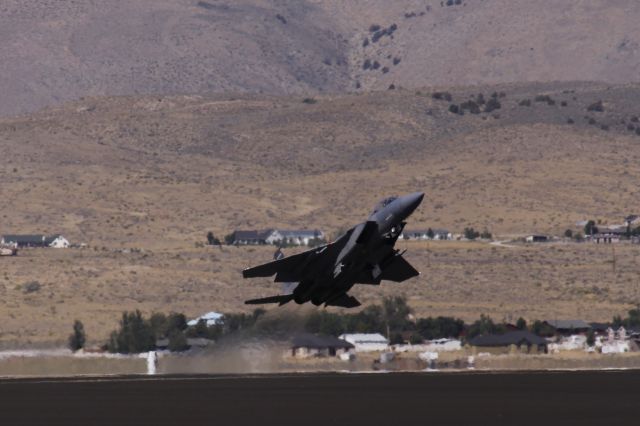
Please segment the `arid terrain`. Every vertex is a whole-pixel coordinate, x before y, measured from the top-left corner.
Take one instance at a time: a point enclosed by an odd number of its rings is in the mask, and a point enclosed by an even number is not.
[[[92,341],[101,341],[116,326],[121,310],[179,311],[193,317],[209,310],[240,311],[246,298],[275,294],[279,288],[268,280],[241,281],[240,269],[271,258],[273,248],[197,247],[209,230],[221,237],[237,228],[321,228],[331,236],[365,218],[374,203],[384,195],[422,190],[428,193],[424,203],[411,219],[409,227],[445,227],[460,233],[465,226],[491,230],[497,239],[511,239],[534,231],[560,235],[578,220],[592,218],[604,223],[620,223],[626,214],[637,213],[640,137],[636,132],[640,87],[576,83],[489,86],[451,90],[452,101],[433,99],[433,92],[398,90],[338,96],[319,96],[305,103],[301,97],[209,96],[88,98],[27,116],[0,120],[0,138],[4,160],[0,166],[2,233],[62,233],[74,243],[88,243],[88,249],[23,250],[18,257],[1,259],[1,340],[5,345],[63,343],[74,319],[82,319]],[[405,293],[418,315],[455,315],[471,321],[484,312],[498,319],[574,318],[605,321],[639,303],[638,245],[600,246],[577,243],[506,247],[460,242],[422,244],[401,242],[423,276],[406,284],[356,289],[354,294],[365,303],[379,303],[383,295]],[[501,108],[490,112],[455,114],[448,109],[480,94],[500,100]],[[38,280],[41,289],[29,293],[26,284]],[[589,106],[601,100],[604,111],[588,111]],[[534,101],[545,94],[553,101]]]
[[[83,320],[91,343],[104,341],[123,310],[178,311],[192,317],[211,310],[233,312],[250,309],[241,303],[248,298],[276,294],[278,287],[267,280],[241,281],[242,268],[271,259],[273,247],[203,247],[207,231],[222,239],[235,229],[296,228],[322,229],[331,238],[366,218],[375,202],[386,196],[424,190],[426,200],[411,218],[408,228],[446,228],[459,235],[465,227],[491,231],[497,241],[515,240],[533,232],[559,236],[582,220],[593,219],[602,225],[621,224],[627,215],[640,213],[640,107],[638,5],[634,0],[569,0],[554,4],[541,0],[300,0],[224,0],[38,1],[4,0],[0,12],[0,234],[31,233],[62,234],[83,249],[21,251],[18,257],[0,257],[0,346],[59,345],[65,341],[74,319]],[[482,312],[498,319],[576,318],[607,320],[639,304],[638,245],[600,246],[562,241],[547,245],[455,243],[400,243],[423,276],[404,284],[354,290],[364,304],[379,303],[383,295],[405,293],[418,316],[451,315],[474,321]]]

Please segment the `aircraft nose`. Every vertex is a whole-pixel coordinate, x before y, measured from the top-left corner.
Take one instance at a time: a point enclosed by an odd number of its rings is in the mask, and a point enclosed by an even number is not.
[[[404,203],[404,216],[405,218],[412,214],[417,208],[421,203],[423,199],[425,194],[422,192],[418,192],[407,195],[403,198],[405,198]]]

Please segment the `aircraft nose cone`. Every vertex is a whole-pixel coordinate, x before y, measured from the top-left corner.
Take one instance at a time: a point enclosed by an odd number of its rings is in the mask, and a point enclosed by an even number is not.
[[[421,203],[423,199],[425,194],[422,192],[416,192],[405,196],[405,218],[412,214],[415,210]]]

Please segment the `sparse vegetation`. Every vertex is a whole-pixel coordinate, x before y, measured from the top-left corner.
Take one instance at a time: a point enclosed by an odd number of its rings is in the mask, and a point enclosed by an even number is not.
[[[531,105],[531,100],[529,99],[524,99],[519,102],[519,106],[523,106],[530,107]]]
[[[42,287],[39,281],[31,281],[26,283],[22,286],[23,293],[28,294],[38,292],[41,288]]]
[[[598,101],[591,104],[587,107],[587,111],[592,112],[604,112],[604,106],[602,101]]]
[[[497,110],[501,108],[501,104],[494,96],[487,101],[484,110],[485,113],[489,113],[495,110]]]
[[[554,100],[548,95],[537,95],[534,99],[535,102],[545,102],[549,105],[551,106],[555,105],[555,100]]]
[[[86,341],[86,335],[82,321],[76,320],[73,325],[73,333],[69,336],[68,343],[69,348],[74,352],[84,348]]]
[[[317,102],[318,101],[314,98],[304,98],[302,102],[306,104],[316,104]]]
[[[435,92],[432,94],[432,98],[436,100],[444,100],[448,102],[451,102],[452,100],[452,95],[448,92]]]

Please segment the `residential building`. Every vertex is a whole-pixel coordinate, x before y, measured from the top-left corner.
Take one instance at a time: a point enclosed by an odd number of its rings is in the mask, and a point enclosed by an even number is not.
[[[331,336],[324,336],[304,333],[296,336],[291,340],[291,355],[297,358],[324,357],[328,357],[339,356],[354,349],[354,345],[344,340]]]
[[[404,230],[400,238],[408,240],[449,240],[453,239],[453,234],[449,231],[445,229],[440,229],[436,228],[434,229],[428,228],[430,229]]]
[[[547,242],[549,241],[549,237],[545,235],[536,234],[534,235],[530,235],[525,238],[526,243],[532,243]]]
[[[530,353],[547,353],[547,340],[528,331],[522,331],[514,331],[499,335],[484,335],[475,337],[469,340],[469,345],[477,349],[478,351],[496,353],[507,353],[516,351]]]
[[[224,315],[220,313],[215,312],[211,311],[197,318],[191,320],[187,322],[187,326],[195,326],[201,320],[205,321],[207,326],[218,325],[223,324],[224,320]]]
[[[17,248],[34,247],[68,248],[70,244],[68,240],[61,235],[46,236],[46,235],[27,235],[4,235],[0,240],[0,244],[7,245],[11,245]]]
[[[543,323],[551,327],[555,330],[556,334],[566,335],[586,333],[591,329],[591,325],[585,321],[581,320],[548,320]]]
[[[354,345],[356,352],[371,352],[388,350],[389,342],[387,338],[378,333],[357,333],[353,334],[343,334],[338,337]]]

